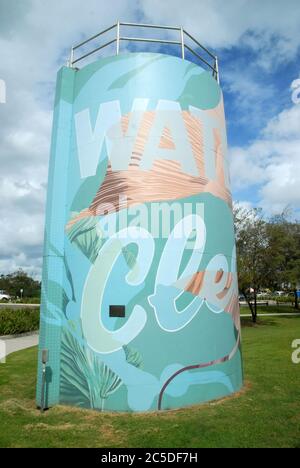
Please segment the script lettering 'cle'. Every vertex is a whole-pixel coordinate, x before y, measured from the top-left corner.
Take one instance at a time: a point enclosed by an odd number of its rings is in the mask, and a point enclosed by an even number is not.
[[[113,171],[127,170],[139,131],[141,123],[148,106],[149,99],[134,99],[129,117],[128,126],[125,133],[122,128],[120,102],[116,100],[100,104],[95,124],[92,126],[89,108],[75,114],[75,127],[81,178],[84,178],[95,175],[101,157],[103,144],[105,144],[108,157]],[[179,161],[183,172],[194,175],[198,172],[196,163],[189,140],[182,113],[179,103],[172,101],[163,100],[158,103],[155,115],[140,162],[140,170],[151,170],[155,159]],[[213,132],[214,128],[220,128],[220,124],[214,117],[199,109],[191,107],[189,112],[201,122],[203,131],[204,151],[214,148],[214,137]],[[210,155],[204,154],[208,178],[213,179],[215,175],[215,167]],[[171,134],[173,143],[172,148],[160,146],[161,138],[166,127]],[[225,150],[224,132],[221,128],[222,145]]]

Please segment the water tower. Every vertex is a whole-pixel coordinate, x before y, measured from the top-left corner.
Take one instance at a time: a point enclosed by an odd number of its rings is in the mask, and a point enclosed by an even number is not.
[[[217,58],[182,28],[124,23],[118,23],[73,48],[69,64],[58,72],[50,162],[45,234],[37,404],[48,407],[60,403],[110,411],[151,411],[183,407],[223,397],[240,390],[242,383],[239,309],[231,194],[229,183],[225,119]],[[152,43],[161,53],[129,52],[132,41],[138,43],[139,51],[143,43]],[[99,58],[100,49],[117,46],[112,56]],[[142,33],[134,38],[130,32],[133,28]],[[125,44],[129,44],[126,53],[120,52]],[[166,39],[160,39],[156,33],[162,33]]]

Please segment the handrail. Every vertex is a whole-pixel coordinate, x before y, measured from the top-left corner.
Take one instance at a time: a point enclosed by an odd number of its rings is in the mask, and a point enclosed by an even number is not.
[[[97,48],[90,52],[85,54],[79,58],[75,60],[73,60],[72,65],[73,65],[78,62],[100,50],[104,48],[117,41],[117,39],[114,39]]]
[[[154,43],[174,45],[181,47],[181,54],[182,59],[185,59],[185,50],[188,50],[193,55],[212,72],[212,76],[219,82],[219,77],[218,58],[213,54],[182,27],[172,26],[165,26],[150,24],[122,22],[118,21],[116,23],[97,34],[77,44],[71,48],[70,58],[68,63],[69,67],[73,68],[75,64],[108,46],[116,42],[116,54],[119,54],[121,42],[137,42]],[[165,30],[178,31],[180,36],[178,40],[174,40],[127,36],[121,35],[121,27],[132,27]],[[82,47],[113,29],[117,30],[115,38],[106,42],[102,45],[98,46],[90,51],[85,53],[77,58],[75,56],[75,52]],[[190,47],[185,40],[187,36],[193,43],[195,47]],[[200,53],[196,50],[200,48]]]
[[[120,40],[123,40],[137,42],[150,42],[155,43],[170,44],[181,45],[181,42],[178,41],[168,40],[153,39],[147,38],[128,37],[120,37]]]
[[[80,47],[91,41],[105,33],[113,29],[118,25],[116,24],[115,24],[110,27],[104,30],[88,39],[80,43],[73,47],[73,50],[75,50]]]
[[[125,26],[141,27],[146,28],[164,29],[167,30],[178,30],[182,29],[180,27],[172,26],[166,26],[149,24],[137,23],[133,23],[123,22],[119,24]]]
[[[215,56],[205,47],[201,44],[191,35],[185,30],[183,30],[184,34],[186,35],[201,48],[213,58],[216,58],[216,56]]]

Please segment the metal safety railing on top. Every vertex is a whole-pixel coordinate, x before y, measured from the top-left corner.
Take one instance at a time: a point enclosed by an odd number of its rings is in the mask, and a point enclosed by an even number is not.
[[[144,24],[123,22],[117,22],[117,23],[86,40],[72,47],[70,58],[68,64],[72,69],[81,61],[107,47],[115,43],[116,43],[116,55],[119,55],[121,42],[125,41],[132,42],[140,42],[162,44],[175,45],[179,46],[181,51],[180,56],[185,60],[186,50],[188,51],[200,61],[200,63],[205,65],[219,84],[219,78],[218,57],[210,52],[208,49],[201,44],[191,35],[187,31],[181,27]],[[171,31],[177,31],[179,34],[179,40],[174,40],[151,38],[122,36],[121,31],[122,27],[144,28]],[[80,49],[82,50],[86,45],[116,28],[116,37],[89,51],[78,57],[76,55]],[[189,46],[187,43],[187,37],[193,44],[194,48]],[[200,53],[194,49],[200,49]]]

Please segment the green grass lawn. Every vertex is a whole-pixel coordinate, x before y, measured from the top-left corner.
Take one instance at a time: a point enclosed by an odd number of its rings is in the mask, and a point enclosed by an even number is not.
[[[284,314],[288,313],[299,314],[300,317],[300,309],[298,310],[291,306],[285,305],[274,305],[264,306],[258,305],[257,309],[257,313],[260,314],[276,313],[277,314],[284,313]],[[252,314],[248,305],[242,305],[241,307],[240,305],[240,310],[241,316]]]
[[[51,409],[42,415],[36,410],[34,401],[37,349],[34,348],[11,355],[6,365],[0,365],[0,447],[214,447],[300,447],[300,364],[296,365],[291,362],[291,344],[293,340],[300,337],[300,316],[298,317],[267,317],[259,319],[259,324],[252,327],[250,319],[243,319],[243,349],[245,372],[245,388],[239,395],[223,400],[182,410],[149,414],[110,414],[59,406]]]

